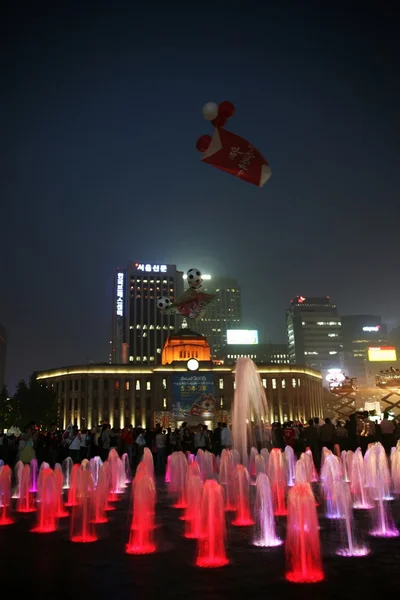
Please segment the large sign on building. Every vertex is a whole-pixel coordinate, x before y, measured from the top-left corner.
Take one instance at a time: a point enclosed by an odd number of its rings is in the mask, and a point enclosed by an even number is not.
[[[123,316],[123,310],[124,288],[124,273],[120,272],[117,275],[117,282],[116,305],[116,312],[117,316]]]
[[[258,344],[258,330],[242,330],[236,329],[238,330],[227,330],[227,345],[237,344],[250,345]]]
[[[380,347],[368,347],[368,360],[371,362],[395,362],[397,359],[396,348],[391,346],[385,346]]]
[[[156,273],[167,273],[167,265],[151,264],[139,263],[135,263],[136,270],[139,271],[151,273],[151,272]]]
[[[175,418],[183,420],[196,417],[207,418],[212,418],[216,409],[215,388],[215,377],[213,373],[203,373],[197,372],[196,374],[180,373],[176,373],[172,375],[172,411]]]

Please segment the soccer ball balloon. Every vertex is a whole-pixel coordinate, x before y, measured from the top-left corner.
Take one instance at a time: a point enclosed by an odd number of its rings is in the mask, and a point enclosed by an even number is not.
[[[197,269],[193,268],[188,270],[187,274],[187,278],[188,284],[190,287],[195,289],[200,288],[203,282],[202,277],[201,271]]]
[[[158,309],[163,310],[164,310],[170,306],[171,302],[169,298],[165,296],[162,296],[157,298],[157,305]]]

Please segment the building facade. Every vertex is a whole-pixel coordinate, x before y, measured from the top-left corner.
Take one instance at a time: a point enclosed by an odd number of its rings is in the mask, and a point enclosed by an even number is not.
[[[242,321],[242,310],[241,289],[236,279],[212,276],[204,280],[202,291],[213,294],[217,297],[207,306],[204,316],[193,325],[193,329],[207,338],[211,348],[212,357],[221,359],[225,352],[227,344],[227,330],[232,329],[240,329]]]
[[[337,306],[331,303],[329,297],[308,297],[298,296],[292,300],[289,308],[286,312],[286,324],[289,358],[290,364],[306,365],[322,372],[324,376],[331,368],[342,368],[343,356],[343,348],[341,326],[341,321],[337,311]]]
[[[351,377],[356,377],[359,385],[367,385],[368,381],[368,348],[375,346],[385,346],[387,342],[387,328],[382,322],[381,316],[375,315],[348,315],[341,317],[343,346],[344,368],[345,372]]]
[[[110,344],[110,364],[161,365],[162,350],[167,339],[171,332],[178,329],[182,320],[180,316],[163,314],[157,307],[157,296],[167,296],[172,301],[177,299],[183,292],[183,273],[177,270],[175,265],[156,264],[129,262],[126,269],[117,270],[114,286],[112,314],[112,334]]]
[[[260,365],[273,364],[289,364],[289,359],[288,348],[286,344],[260,343],[256,344],[232,344],[226,347],[223,357],[224,364],[233,364],[238,358],[245,357],[251,358],[255,362]]]
[[[90,428],[104,421],[110,422],[112,426],[118,428],[128,424],[145,427],[153,427],[156,422],[175,427],[185,420],[191,427],[203,422],[213,428],[218,421],[230,421],[230,413],[234,397],[235,379],[235,367],[220,366],[200,361],[197,371],[190,370],[188,361],[177,361],[170,365],[147,367],[132,365],[91,364],[52,369],[38,374],[38,380],[46,382],[57,394],[59,409],[59,425],[65,428],[71,422],[82,428]],[[311,417],[324,415],[322,378],[320,373],[310,368],[293,365],[258,366],[258,369],[267,396],[269,411],[269,423],[291,419],[304,421]]]
[[[6,367],[7,345],[7,334],[5,329],[0,323],[0,391],[2,390],[5,384],[5,371]]]

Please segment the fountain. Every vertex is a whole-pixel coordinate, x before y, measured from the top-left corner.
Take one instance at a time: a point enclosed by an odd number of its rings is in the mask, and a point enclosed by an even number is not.
[[[349,482],[351,482],[352,466],[353,459],[354,455],[354,452],[350,450],[349,450],[347,451],[346,452],[346,466],[347,474]]]
[[[89,470],[80,471],[80,475],[77,481],[77,487],[76,498],[77,504],[73,506],[70,527],[70,538],[72,542],[85,543],[97,541],[97,537],[91,519],[93,512],[92,507],[94,488],[94,482],[91,474]]]
[[[63,475],[61,467],[57,469],[55,466],[54,473],[54,477],[56,492],[56,496],[57,500],[56,505],[56,518],[64,518],[69,516],[69,512],[64,509],[63,494]]]
[[[346,557],[357,557],[366,556],[369,552],[368,548],[356,542],[355,530],[352,506],[352,496],[347,482],[341,479],[339,479],[334,482],[333,491],[334,502],[338,509],[340,516],[340,527],[342,534],[342,548],[337,551],[338,555]]]
[[[131,471],[131,467],[128,454],[126,453],[125,452],[122,456],[122,462],[124,467],[125,475],[125,483],[130,485],[132,477]]]
[[[292,487],[295,482],[295,467],[296,459],[293,448],[289,444],[285,448],[284,453],[286,465],[286,469],[287,485],[288,487]]]
[[[255,435],[251,426],[251,419],[258,423],[265,422],[268,417],[267,401],[261,379],[256,367],[252,360],[248,358],[239,358],[236,363],[235,381],[236,385],[232,410],[232,430],[233,446],[239,453],[243,464],[246,465],[248,448],[252,445],[256,445]]]
[[[30,491],[33,492],[37,492],[37,485],[38,467],[38,463],[35,457],[30,462],[30,473],[31,477],[30,482]]]
[[[205,480],[205,455],[204,451],[200,448],[197,452],[195,459],[198,465],[199,465],[201,477],[204,482]]]
[[[391,459],[391,473],[393,484],[393,492],[396,494],[400,494],[400,447],[398,447],[392,452]]]
[[[68,499],[64,506],[68,507],[72,507],[77,505],[77,498],[76,500],[78,485],[78,481],[82,472],[79,464],[74,464],[70,475],[69,482],[68,495]],[[64,482],[66,481],[64,477]],[[64,484],[65,489],[65,483]]]
[[[214,474],[213,461],[213,454],[206,450],[204,454],[204,480],[213,478]]]
[[[274,510],[274,514],[277,516],[284,516],[287,514],[286,505],[286,491],[287,487],[286,478],[286,467],[283,454],[279,448],[272,448],[269,459],[269,479],[271,487]]]
[[[260,453],[262,457],[263,456],[265,464],[265,472],[268,476],[269,468],[269,452],[267,448],[262,448]]]
[[[17,512],[24,513],[28,513],[37,511],[36,510],[34,495],[30,490],[30,481],[31,477],[30,472],[30,467],[27,463],[26,465],[24,465],[21,477],[20,490],[19,497],[17,503]]]
[[[387,500],[391,498],[390,489],[390,479],[386,455],[384,451],[383,446],[379,443],[371,445],[365,456],[365,463],[366,479],[370,493],[375,502],[374,517],[374,525],[370,535],[377,537],[396,537],[400,534],[394,524],[392,516],[390,504]]]
[[[97,486],[99,474],[99,471],[102,464],[102,462],[99,456],[96,456],[90,459],[90,468],[91,472],[94,482],[95,486]]]
[[[14,471],[15,485],[14,492],[12,498],[15,499],[19,499],[20,495],[20,489],[21,483],[22,473],[24,469],[24,464],[22,461],[18,461],[15,466]]]
[[[247,469],[242,465],[237,465],[234,477],[234,488],[235,510],[236,514],[232,525],[239,526],[249,526],[255,524],[250,513],[250,503],[249,488],[250,478]]]
[[[318,482],[318,480],[319,480],[317,471],[315,467],[314,461],[311,449],[307,447],[305,454],[308,457],[311,468],[312,476],[310,480],[312,482]]]
[[[222,449],[219,474],[220,476],[220,482],[224,490],[225,508],[226,511],[230,511],[235,510],[234,499],[233,481],[234,473],[233,455],[231,451],[226,449]]]
[[[256,458],[259,454],[257,448],[253,447],[252,447],[250,451],[248,470],[250,477],[255,478],[256,476],[255,460]]]
[[[165,483],[170,483],[170,467],[171,459],[172,455],[168,455],[167,460],[167,465],[165,475]]]
[[[69,489],[70,485],[70,480],[73,464],[73,460],[69,457],[68,457],[62,461],[62,469],[64,477],[63,486],[64,489]]]
[[[321,474],[322,490],[326,505],[326,517],[332,519],[341,518],[340,508],[337,497],[334,493],[334,485],[336,481],[342,479],[341,463],[337,456],[331,453],[326,455],[323,466],[321,470]]]
[[[155,507],[155,487],[153,478],[148,473],[142,472],[139,476],[139,480],[134,479],[132,483],[133,509],[133,516],[131,525],[129,542],[126,546],[126,554],[147,554],[155,552],[156,548],[153,539],[155,527],[154,523]]]
[[[199,509],[201,504],[203,485],[199,473],[194,470],[191,471],[189,466],[189,470],[186,485],[186,491],[187,505],[184,518],[185,522],[185,537],[191,539],[198,538],[200,535],[201,513]]]
[[[171,461],[171,478],[170,491],[178,498],[173,508],[186,508],[185,489],[186,479],[186,475],[188,467],[187,461],[185,455],[181,452],[174,452]]]
[[[255,457],[255,468],[256,478],[261,473],[267,474],[266,473],[266,469],[264,457],[261,453]]]
[[[269,479],[266,474],[261,472],[257,475],[256,484],[255,517],[255,532],[253,542],[254,546],[270,547],[280,546],[283,542],[276,535],[271,491]]]
[[[288,497],[287,535],[285,544],[286,554],[286,580],[296,583],[314,583],[324,579],[321,558],[319,534],[319,527],[314,496],[310,484],[306,483],[296,483],[289,492]]]
[[[30,531],[37,533],[49,533],[57,530],[58,491],[56,487],[54,471],[50,468],[44,467],[40,472],[38,483],[38,489],[40,501],[38,507],[38,517],[36,526]]]
[[[144,448],[143,456],[142,461],[146,464],[148,471],[149,476],[154,480],[154,461],[152,453],[150,449],[148,448]]]
[[[198,553],[196,563],[198,567],[212,568],[221,567],[227,565],[229,561],[226,556],[225,547],[225,531],[224,508],[223,492],[221,487],[215,479],[210,479],[205,482],[203,492],[200,513],[201,527],[200,529],[201,533],[198,542]]]
[[[347,454],[346,450],[343,450],[340,457],[341,459],[343,473],[344,481],[346,482],[350,482],[349,477],[347,469]]]
[[[352,459],[350,475],[350,488],[353,498],[353,507],[356,509],[370,509],[373,507],[369,495],[369,491],[366,487],[365,468],[364,461],[361,449],[357,448]]]
[[[0,467],[0,526],[5,526],[13,523],[14,522],[10,515],[11,509],[11,485],[12,471],[8,465],[4,465]]]

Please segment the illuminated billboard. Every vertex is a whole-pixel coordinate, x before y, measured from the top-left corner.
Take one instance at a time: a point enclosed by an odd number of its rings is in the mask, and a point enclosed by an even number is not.
[[[227,345],[239,344],[248,345],[253,345],[258,344],[258,330],[227,330]]]
[[[384,347],[368,347],[368,360],[371,362],[393,362],[397,360],[397,356],[395,347],[388,346]]]
[[[117,279],[116,308],[116,312],[117,316],[123,316],[124,301],[124,274],[120,272],[117,275]]]

